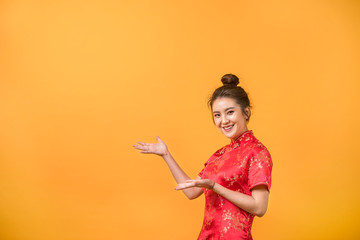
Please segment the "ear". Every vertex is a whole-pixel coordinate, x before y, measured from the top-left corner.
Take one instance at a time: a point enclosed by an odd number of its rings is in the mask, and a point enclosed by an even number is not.
[[[250,107],[246,107],[244,110],[244,114],[246,118],[246,120],[248,120],[251,114],[251,112]]]

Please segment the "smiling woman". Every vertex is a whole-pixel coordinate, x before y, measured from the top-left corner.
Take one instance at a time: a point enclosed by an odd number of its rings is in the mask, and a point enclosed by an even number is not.
[[[182,190],[189,199],[195,199],[204,193],[206,201],[203,225],[198,239],[252,239],[251,230],[252,223],[255,216],[262,217],[267,209],[271,180],[272,162],[270,154],[265,146],[261,144],[247,128],[247,123],[251,115],[249,98],[243,88],[237,86],[240,82],[235,75],[227,74],[222,77],[223,86],[216,89],[209,101],[212,110],[215,126],[232,142],[214,153],[206,163],[204,167],[195,180],[191,180],[189,176],[184,172],[170,154],[165,143],[157,136],[158,143],[147,143],[139,142],[139,145],[134,145],[135,148],[146,154],[156,154],[163,157],[178,184],[175,190]]]
[[[250,111],[248,106],[243,112],[241,108],[233,98],[226,97],[216,99],[212,105],[214,122],[220,131],[227,137],[235,141],[241,134],[247,130],[246,122],[248,118],[248,114]]]

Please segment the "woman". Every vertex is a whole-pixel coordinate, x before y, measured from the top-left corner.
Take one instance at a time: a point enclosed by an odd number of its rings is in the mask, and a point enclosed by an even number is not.
[[[195,199],[204,193],[206,202],[203,225],[198,239],[252,239],[251,228],[254,216],[262,217],[267,209],[271,179],[272,161],[269,153],[265,146],[261,144],[247,128],[247,123],[251,115],[249,98],[244,89],[240,87],[238,78],[231,74],[227,74],[222,77],[223,86],[216,89],[208,102],[211,108],[215,125],[232,142],[214,153],[206,163],[196,179],[192,180],[180,167],[170,154],[165,143],[157,136],[158,143],[147,143],[139,142],[139,145],[134,145],[135,148],[146,154],[156,154],[163,157],[178,185],[175,189],[182,190],[189,199]]]

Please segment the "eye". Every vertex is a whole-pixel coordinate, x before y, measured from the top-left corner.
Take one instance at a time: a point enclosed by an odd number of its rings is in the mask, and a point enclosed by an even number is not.
[[[214,118],[216,118],[220,117],[220,114],[216,113],[215,115],[214,113]]]
[[[228,115],[232,115],[234,112],[235,111],[231,110],[227,112]]]

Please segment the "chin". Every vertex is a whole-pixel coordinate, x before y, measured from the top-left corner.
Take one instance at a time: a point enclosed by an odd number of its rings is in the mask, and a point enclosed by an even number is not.
[[[239,130],[235,127],[237,126],[234,126],[231,132],[227,132],[222,128],[218,129],[223,133],[223,135],[232,140],[238,139],[236,138],[239,136],[238,131]]]
[[[234,133],[232,134],[230,134],[226,135],[226,137],[232,140],[236,140],[240,135],[241,134]]]
[[[234,139],[235,138],[235,134],[231,133],[230,134],[228,133],[223,132],[223,133],[226,137],[230,139]]]

